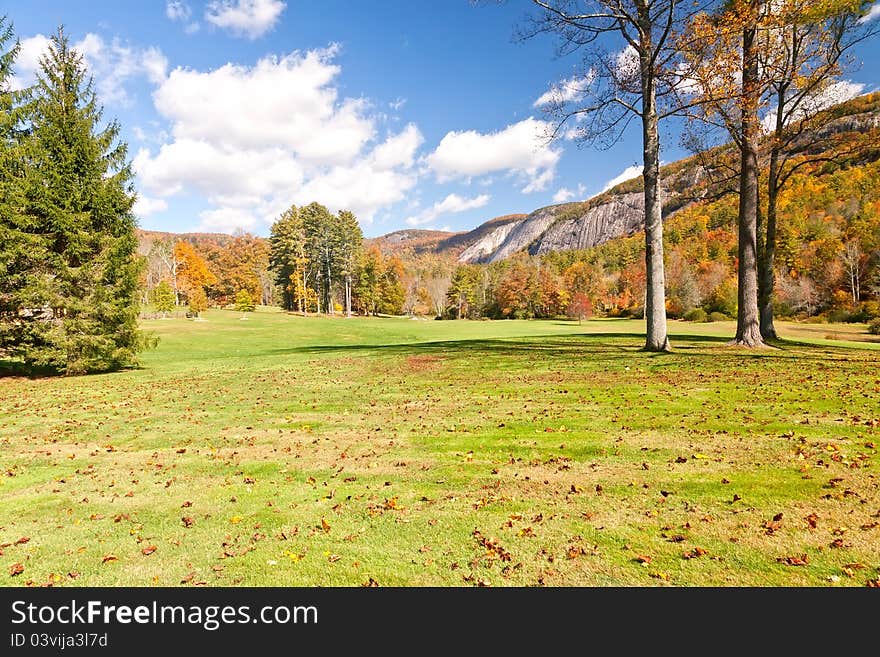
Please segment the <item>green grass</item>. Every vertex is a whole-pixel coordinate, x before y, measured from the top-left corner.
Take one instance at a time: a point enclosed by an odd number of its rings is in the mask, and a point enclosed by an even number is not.
[[[784,339],[774,348],[752,352],[725,346],[734,325],[671,323],[673,354],[641,353],[643,323],[632,320],[447,322],[382,319],[303,318],[262,309],[242,322],[240,313],[212,310],[201,323],[180,319],[144,321],[162,339],[137,370],[78,378],[0,378],[0,582],[6,585],[362,585],[540,585],[859,586],[880,576],[880,500],[877,443],[880,424],[880,352],[853,327],[779,326]]]

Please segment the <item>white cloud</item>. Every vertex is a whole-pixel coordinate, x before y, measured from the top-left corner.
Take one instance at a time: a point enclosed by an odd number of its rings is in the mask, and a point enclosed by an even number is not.
[[[252,40],[261,36],[273,28],[287,4],[279,0],[214,0],[207,5],[205,12],[205,20],[237,36],[242,36]]]
[[[841,80],[831,83],[810,97],[803,100],[797,109],[786,118],[786,122],[797,121],[840,103],[850,100],[862,94],[865,89],[865,85],[847,80]],[[765,132],[770,132],[775,129],[777,118],[777,109],[774,107],[769,110],[762,120],[762,126]]]
[[[166,16],[172,21],[179,21],[184,22],[188,21],[192,14],[192,10],[188,4],[184,2],[176,0],[173,0],[166,3]]]
[[[337,49],[332,48],[265,58],[252,67],[230,64],[208,71],[178,68],[170,73],[154,93],[155,107],[171,126],[171,137],[157,149],[140,149],[133,162],[140,186],[155,197],[167,198],[186,191],[201,194],[210,206],[200,214],[203,229],[220,230],[265,227],[292,203],[303,205],[317,200],[333,211],[349,209],[365,224],[379,212],[401,201],[417,182],[416,159],[424,138],[416,125],[410,123],[397,133],[377,135],[380,120],[364,99],[340,98],[335,82],[341,69],[334,61]]]
[[[281,146],[294,149],[299,157],[317,163],[343,164],[351,161],[374,136],[374,120],[366,115],[367,103],[360,99],[339,100],[337,90],[331,83],[341,70],[333,61],[338,49],[331,47],[302,54],[295,52],[283,57],[267,56],[251,67],[228,64],[209,72],[177,68],[153,95],[159,113],[174,121],[174,134],[177,139],[213,139],[220,135],[227,145],[243,148]]]
[[[236,208],[221,208],[219,209],[207,210],[199,213],[200,223],[198,229],[205,232],[214,232],[233,233],[238,229],[250,231],[256,226],[258,222],[255,216],[248,210]]]
[[[83,56],[89,72],[94,78],[99,104],[128,104],[131,100],[126,89],[126,84],[130,79],[140,76],[146,77],[156,85],[164,79],[169,62],[158,48],[152,47],[143,49],[129,46],[116,37],[109,43],[97,34],[89,33],[79,41],[72,44],[73,49]],[[21,88],[33,82],[35,75],[39,68],[39,58],[49,50],[50,40],[46,35],[39,34],[21,40],[22,49],[15,65],[19,73],[14,82],[15,87]]]
[[[560,188],[555,194],[552,199],[553,203],[563,203],[573,198],[580,197],[582,198],[585,193],[586,189],[583,184],[579,184],[576,190],[571,190],[565,187]]]
[[[505,171],[510,172],[530,182],[521,191],[528,193],[544,189],[553,179],[561,151],[550,147],[546,142],[549,124],[531,117],[496,132],[485,134],[474,131],[450,132],[445,135],[434,152],[427,156],[426,163],[435,173],[439,182]]]
[[[639,56],[637,50],[631,45],[629,45],[619,52],[615,59],[615,75],[619,80],[625,84],[630,84],[639,79],[641,67]]]
[[[860,21],[864,23],[875,19],[880,18],[880,3],[875,3],[870,10]]]
[[[568,102],[581,99],[589,89],[594,79],[594,74],[591,69],[585,76],[575,76],[561,81],[553,85],[532,104],[536,108],[550,105],[562,105]]]
[[[134,214],[139,218],[145,218],[154,214],[167,210],[168,206],[166,200],[153,198],[139,194],[133,209]]]
[[[388,169],[398,166],[411,167],[414,163],[416,151],[422,144],[424,140],[418,128],[413,124],[408,124],[402,132],[389,138],[373,150],[371,157],[373,164],[380,169]]]
[[[602,191],[607,191],[621,183],[641,176],[643,172],[643,167],[638,165],[634,165],[627,168],[617,176],[607,182]]]
[[[464,198],[453,193],[419,213],[406,219],[406,223],[411,226],[419,226],[430,223],[440,216],[452,213],[457,213],[485,206],[489,201],[491,197],[485,194],[470,198]]]

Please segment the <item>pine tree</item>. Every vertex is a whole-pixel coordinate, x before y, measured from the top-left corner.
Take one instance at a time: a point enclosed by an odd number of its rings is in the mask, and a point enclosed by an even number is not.
[[[290,206],[271,227],[270,240],[270,267],[276,278],[276,282],[282,290],[282,301],[284,309],[290,311],[296,307],[305,314],[304,296],[306,287],[305,274],[305,239],[302,220],[296,206]]]
[[[137,293],[141,264],[136,255],[135,221],[131,210],[135,199],[126,145],[118,139],[120,128],[115,121],[101,128],[102,113],[81,56],[71,47],[61,28],[51,41],[48,53],[41,58],[36,84],[23,107],[30,131],[22,140],[25,166],[17,182],[21,231],[35,248],[22,279],[22,287],[14,300],[20,321],[5,349],[30,367],[47,367],[70,374],[111,370],[135,364],[137,354],[148,342],[137,327]]]
[[[25,189],[26,177],[30,172],[28,162],[32,160],[27,151],[29,145],[25,105],[30,91],[16,92],[12,90],[13,66],[20,47],[14,38],[12,26],[5,17],[0,17],[0,354],[19,359],[30,344],[40,345],[54,342],[53,327],[43,320],[43,310],[46,305],[51,274],[48,268],[49,261],[45,246],[31,218],[25,212]]]

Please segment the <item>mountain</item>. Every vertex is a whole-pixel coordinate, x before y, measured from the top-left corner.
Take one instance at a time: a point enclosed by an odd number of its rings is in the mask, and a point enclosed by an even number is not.
[[[454,243],[459,263],[486,263],[498,261],[522,250],[537,255],[558,251],[591,248],[618,238],[629,236],[643,230],[644,206],[641,178],[634,178],[583,202],[572,202],[540,208],[527,215],[511,215],[490,220],[473,230],[436,243],[435,250],[439,252],[448,251]],[[723,176],[724,160],[733,156],[731,147],[718,147],[707,155],[695,156],[666,165],[661,169],[665,219],[682,209],[717,193],[725,181]],[[851,134],[856,135],[880,128],[880,93],[873,93],[858,98],[830,109],[831,121],[816,134],[805,133],[796,147],[803,153],[815,154],[817,141],[831,136]]]

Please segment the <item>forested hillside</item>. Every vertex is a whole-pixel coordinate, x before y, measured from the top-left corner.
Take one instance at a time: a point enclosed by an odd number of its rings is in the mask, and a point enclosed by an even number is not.
[[[640,316],[645,292],[640,178],[635,178],[586,201],[552,206],[524,215],[497,217],[464,234],[409,229],[362,241],[352,262],[354,309],[359,312],[407,313],[451,317],[534,317],[602,315]],[[834,107],[821,134],[804,134],[796,151],[803,160],[779,197],[779,252],[777,261],[776,310],[782,316],[821,316],[834,320],[870,321],[880,313],[880,94],[874,93]],[[736,196],[732,186],[733,157],[726,146],[663,167],[668,313],[697,320],[736,315]],[[218,305],[230,304],[242,288],[264,304],[281,303],[288,283],[270,265],[270,241],[249,235],[196,234],[176,235],[140,231],[140,252],[147,261],[145,289],[152,289],[181,265],[183,269],[174,291],[185,298],[189,287],[185,261],[199,258],[205,271],[203,284],[211,301]],[[308,279],[299,286],[304,311],[318,311],[317,297]],[[327,282],[335,307],[343,307],[345,293],[339,281]],[[394,291],[379,292],[386,279]]]

